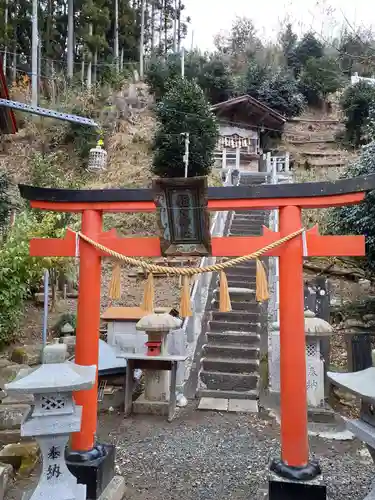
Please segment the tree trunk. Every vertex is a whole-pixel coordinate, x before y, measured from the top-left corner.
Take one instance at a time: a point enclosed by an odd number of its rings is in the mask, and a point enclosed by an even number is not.
[[[68,0],[68,19],[67,42],[67,62],[68,78],[72,81],[74,74],[74,0]]]
[[[82,87],[84,87],[85,75],[85,54],[83,51],[82,55],[81,70],[81,77]]]
[[[155,43],[155,0],[151,0],[151,56],[153,56]]]
[[[7,59],[8,39],[7,33],[8,23],[8,16],[9,12],[8,5],[8,0],[5,0],[4,22],[5,32],[5,42],[3,58],[3,71],[6,78],[7,72]]]
[[[167,4],[167,0],[164,0],[164,54],[167,55],[168,45],[168,17]]]
[[[173,49],[176,54],[177,51],[177,18],[178,4],[178,0],[175,0],[174,12],[173,19]]]
[[[116,67],[116,71],[118,74],[119,70],[119,5],[118,0],[115,0],[115,11],[114,32],[114,55]]]
[[[160,7],[159,27],[159,47],[160,55],[164,54],[163,53],[163,4],[161,4]]]
[[[95,50],[94,59],[93,77],[93,84],[95,85],[97,82],[97,73],[98,55],[98,51],[97,49]]]
[[[178,11],[178,20],[177,33],[178,43],[177,41],[178,47],[178,52],[180,52],[181,48],[181,0],[179,0]]]
[[[13,52],[12,71],[12,82],[15,83],[17,78],[17,47],[18,49],[17,42],[17,16],[18,4],[18,0],[16,0],[14,6],[13,18],[14,34]]]

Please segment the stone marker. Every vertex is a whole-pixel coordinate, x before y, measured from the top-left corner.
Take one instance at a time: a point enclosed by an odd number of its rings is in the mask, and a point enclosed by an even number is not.
[[[10,464],[6,464],[0,463],[0,500],[4,500],[5,495],[7,490],[9,479],[13,472],[13,468]]]
[[[43,351],[43,364],[51,364],[62,363],[66,360],[67,354],[67,344],[62,344],[57,343],[55,344],[47,345]]]
[[[313,312],[306,310],[304,315],[305,319],[306,353],[306,369],[307,399],[310,407],[317,408],[324,407],[325,397],[324,362],[321,355],[321,340],[332,335],[333,330],[330,324],[324,320],[315,316]],[[272,391],[276,392],[280,392],[280,342],[279,323],[273,323],[272,344],[272,360],[271,383]]]
[[[47,499],[62,500],[86,500],[86,485],[78,484],[76,479],[68,470],[65,460],[65,449],[71,433],[79,431],[81,426],[82,407],[76,406],[73,399],[73,391],[90,389],[94,385],[96,377],[96,366],[82,366],[67,362],[63,362],[66,354],[66,345],[62,344],[47,345],[43,354],[43,359],[47,362],[40,367],[26,374],[21,372],[14,381],[6,385],[5,390],[11,395],[20,393],[33,394],[35,399],[35,404],[25,417],[21,429],[22,436],[35,436],[39,444],[43,458],[43,464],[41,476],[38,484],[31,496],[25,493],[25,498],[32,500],[43,500]]]

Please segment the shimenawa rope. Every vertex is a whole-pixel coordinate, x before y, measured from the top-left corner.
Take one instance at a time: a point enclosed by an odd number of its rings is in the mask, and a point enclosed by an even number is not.
[[[217,272],[234,266],[244,262],[258,258],[265,253],[289,241],[304,232],[306,228],[302,228],[250,254],[238,257],[216,264],[204,267],[193,267],[189,268],[183,267],[174,267],[162,266],[149,263],[143,260],[130,257],[123,255],[104,246],[88,237],[80,232],[77,233],[79,237],[99,250],[116,259],[120,260],[129,265],[134,266],[138,266],[152,273],[183,276],[191,276],[208,272]]]

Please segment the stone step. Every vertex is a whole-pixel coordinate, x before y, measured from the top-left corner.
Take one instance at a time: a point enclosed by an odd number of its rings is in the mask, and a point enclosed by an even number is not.
[[[255,210],[239,210],[234,212],[236,218],[237,216],[252,217],[257,216],[260,217],[264,217],[268,215],[269,213],[269,211],[261,210],[257,210],[253,209]]]
[[[232,222],[240,222],[240,221],[244,223],[250,222],[257,223],[262,223],[267,220],[268,220],[269,216],[270,215],[262,214],[258,214],[254,212],[253,214],[247,214],[235,213],[233,217]]]
[[[256,288],[256,281],[255,277],[253,278],[248,278],[246,279],[240,276],[228,276],[227,274],[228,286],[231,288],[248,288],[255,290]]]
[[[223,345],[228,345],[239,344],[243,346],[258,346],[260,341],[260,335],[256,332],[247,332],[227,329],[222,331],[207,331],[206,334],[208,343],[216,346]]]
[[[221,344],[205,344],[203,347],[203,352],[204,356],[214,358],[221,358],[254,359],[256,360],[259,359],[260,352],[259,347],[255,346],[256,345],[251,346],[247,345],[231,344],[219,345]]]
[[[259,314],[256,312],[249,312],[240,310],[240,311],[235,310],[228,312],[212,311],[212,320],[214,321],[235,323],[258,324]]]
[[[236,265],[232,267],[225,269],[225,272],[227,276],[243,276],[252,280],[255,281],[256,273],[256,267],[254,264],[249,266],[245,266],[241,264],[242,265]]]
[[[261,227],[259,227],[255,229],[235,229],[231,228],[228,236],[258,236],[262,235],[263,232]]]
[[[253,289],[249,288],[233,288],[229,287],[229,292],[230,298],[232,303],[237,302],[241,302],[249,304],[255,303],[255,285]],[[214,290],[214,297],[217,303],[220,296],[220,291],[218,288]]]
[[[258,399],[259,394],[257,390],[243,391],[222,390],[218,389],[216,390],[204,389],[200,389],[196,395],[200,398],[207,397],[205,398],[230,399],[241,399],[254,400]]]
[[[201,370],[200,374],[200,378],[205,385],[207,389],[215,390],[219,389],[224,391],[231,390],[240,392],[244,391],[257,390],[259,383],[259,375],[256,373],[250,373],[244,374],[236,373],[216,372]]]
[[[237,373],[240,374],[250,374],[254,373],[258,371],[259,363],[258,359],[238,359],[230,358],[232,359],[222,358],[212,358],[204,357],[201,361],[202,366],[204,371],[211,372]]]
[[[236,221],[231,224],[231,226],[230,230],[233,231],[255,231],[260,230],[262,229],[264,224],[256,222],[250,221],[249,222],[243,221]]]
[[[259,314],[259,303],[258,303],[253,300],[252,302],[242,302],[234,300],[232,296],[230,296],[231,300],[232,311],[245,311],[250,313]],[[219,310],[220,303],[219,300],[213,300],[211,304],[212,304],[212,309],[215,310]]]

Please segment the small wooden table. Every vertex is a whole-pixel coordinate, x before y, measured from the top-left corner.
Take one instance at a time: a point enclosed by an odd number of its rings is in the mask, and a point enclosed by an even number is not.
[[[178,362],[182,362],[186,360],[187,356],[172,355],[156,356],[151,356],[133,353],[125,353],[121,354],[117,357],[126,358],[127,364],[125,379],[125,390],[124,413],[125,418],[131,414],[133,403],[132,399],[133,389],[133,374],[135,369],[150,370],[164,370],[171,371],[170,388],[168,415],[168,422],[172,421],[174,417],[176,408],[176,383]]]

